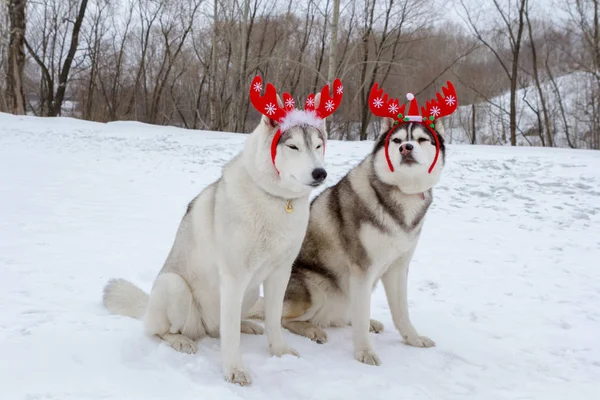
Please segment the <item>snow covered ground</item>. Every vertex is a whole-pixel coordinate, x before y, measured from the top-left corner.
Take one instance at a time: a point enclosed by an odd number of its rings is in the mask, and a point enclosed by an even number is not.
[[[144,335],[141,321],[109,315],[101,303],[101,289],[109,277],[126,277],[148,290],[171,246],[178,223],[190,199],[220,175],[220,167],[242,148],[243,135],[190,131],[125,122],[98,124],[63,118],[46,119],[0,115],[0,398],[8,400],[165,399],[354,399],[592,399],[600,384],[600,152],[557,149],[449,146],[448,165],[431,210],[411,269],[409,296],[413,321],[419,331],[438,342],[434,349],[417,349],[405,345],[393,327],[382,287],[374,292],[372,316],[385,323],[385,332],[371,337],[383,363],[380,367],[364,366],[352,358],[350,329],[328,329],[329,343],[321,346],[285,331],[286,336],[302,357],[270,358],[265,336],[242,336],[243,357],[253,377],[253,386],[244,388],[225,383],[221,374],[218,339],[203,339],[195,356],[177,353],[165,344]],[[370,151],[371,143],[330,142],[328,147],[329,183],[333,183]]]

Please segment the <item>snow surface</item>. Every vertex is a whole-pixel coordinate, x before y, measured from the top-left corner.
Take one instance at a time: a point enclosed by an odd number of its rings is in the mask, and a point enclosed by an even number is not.
[[[221,166],[242,148],[244,135],[190,131],[131,122],[100,124],[65,118],[46,119],[0,115],[0,399],[24,399],[298,399],[593,399],[600,386],[600,152],[561,149],[449,146],[446,171],[438,188],[410,272],[409,305],[417,330],[438,342],[434,349],[407,347],[393,326],[381,285],[374,292],[371,316],[384,322],[386,331],[371,338],[383,364],[379,367],[363,365],[353,359],[350,328],[328,329],[329,343],[321,346],[285,331],[285,336],[303,357],[270,358],[265,336],[242,336],[243,357],[254,382],[245,388],[225,383],[221,374],[218,339],[202,339],[196,356],[177,353],[164,343],[144,335],[141,321],[108,314],[101,304],[101,288],[110,277],[125,277],[148,291],[167,254],[188,201],[219,176]],[[370,142],[329,142],[327,153],[331,185],[371,150]]]

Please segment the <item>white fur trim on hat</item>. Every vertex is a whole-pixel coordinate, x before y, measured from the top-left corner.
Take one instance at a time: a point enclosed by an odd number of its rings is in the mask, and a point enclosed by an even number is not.
[[[317,128],[321,128],[323,124],[323,120],[317,117],[315,111],[307,111],[294,109],[287,114],[280,125],[280,128],[282,132],[294,126],[303,124],[312,126]]]

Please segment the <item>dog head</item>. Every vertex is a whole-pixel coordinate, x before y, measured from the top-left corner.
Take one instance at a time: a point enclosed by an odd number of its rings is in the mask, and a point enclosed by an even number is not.
[[[325,143],[327,135],[325,120],[316,118],[299,110],[292,110],[284,122],[280,123],[266,116],[262,117],[261,123],[265,128],[265,138],[268,143],[272,143],[275,135],[280,131],[280,136],[276,144],[275,157],[273,161],[274,167],[278,171],[281,186],[298,193],[308,191],[323,184],[327,176],[324,160]],[[320,94],[316,94],[314,103],[318,106],[320,99]],[[278,101],[282,103],[278,95]]]
[[[444,130],[440,119],[455,112],[458,106],[456,92],[452,84],[449,80],[446,86],[420,109],[417,100],[412,93],[407,93],[406,98],[410,103],[407,111],[405,104],[401,105],[398,99],[390,97],[376,82],[371,90],[369,98],[369,106],[373,114],[384,118],[379,138],[376,143],[374,150],[375,169],[381,179],[387,183],[397,185],[403,192],[411,194],[421,193],[433,187],[439,180],[445,161],[445,149],[442,135]]]
[[[262,146],[269,149],[271,165],[270,170],[263,165],[261,169],[270,180],[275,182],[279,192],[286,191],[299,196],[306,195],[314,188],[322,184],[328,175],[324,167],[324,154],[327,136],[325,118],[333,113],[338,107],[342,99],[343,87],[340,80],[336,79],[333,84],[333,96],[329,90],[329,85],[325,85],[321,92],[316,94],[310,94],[307,98],[303,110],[295,108],[294,99],[287,93],[283,93],[283,101],[271,83],[267,83],[262,95],[262,80],[258,75],[251,84],[250,95],[252,104],[263,116],[257,129],[261,138]]]
[[[375,144],[373,151],[374,168],[381,180],[389,184],[398,186],[405,193],[412,194],[425,192],[437,184],[440,178],[445,162],[445,148],[443,136],[443,126],[441,120],[434,121],[439,143],[439,157],[433,169],[429,171],[436,154],[436,145],[435,138],[428,128],[421,123],[407,122],[394,125],[394,120],[390,118],[383,118],[380,134]],[[393,167],[393,172],[389,166],[385,154],[386,141],[387,141],[389,160]]]

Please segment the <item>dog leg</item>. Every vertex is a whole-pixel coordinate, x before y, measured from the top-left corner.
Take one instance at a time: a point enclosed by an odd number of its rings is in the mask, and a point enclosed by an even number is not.
[[[241,320],[242,304],[247,282],[241,282],[246,276],[233,276],[227,273],[221,274],[220,297],[220,327],[221,349],[223,368],[225,379],[230,382],[244,386],[251,383],[250,375],[246,371],[243,365],[240,353]]]
[[[432,347],[436,345],[434,341],[425,336],[419,336],[416,330],[410,320],[408,306],[407,292],[408,268],[414,249],[412,251],[392,265],[388,271],[382,276],[382,280],[392,315],[393,321],[396,327],[408,345],[416,347]]]
[[[191,354],[196,352],[196,340],[205,335],[200,314],[188,285],[182,277],[173,273],[165,273],[158,276],[149,297],[147,309],[144,317],[145,329],[148,334],[158,336],[170,344],[175,350],[186,353]]]
[[[283,321],[282,323],[283,327],[287,329],[293,333],[306,337],[315,342],[319,344],[327,343],[327,335],[325,331],[321,328],[310,323],[306,321]]]
[[[380,365],[380,359],[372,349],[369,336],[370,324],[370,307],[372,282],[369,281],[362,271],[352,271],[350,275],[350,294],[351,320],[355,358],[360,362],[371,365]]]
[[[265,325],[271,354],[277,356],[288,354],[299,356],[298,352],[292,348],[288,346],[283,337],[281,324],[284,298],[285,293],[291,272],[291,262],[289,267],[280,267],[275,269],[264,281]]]

